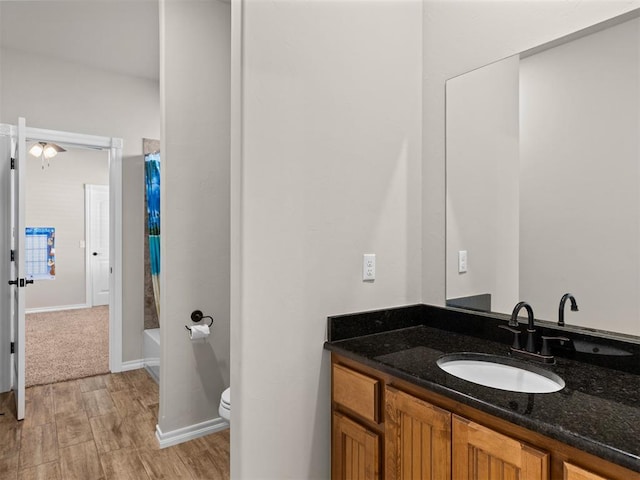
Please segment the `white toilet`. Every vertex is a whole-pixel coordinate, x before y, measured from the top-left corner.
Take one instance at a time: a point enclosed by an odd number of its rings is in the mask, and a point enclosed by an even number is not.
[[[224,390],[221,396],[219,408],[219,415],[228,422],[230,422],[231,411],[230,394],[230,388],[226,388],[228,389]]]

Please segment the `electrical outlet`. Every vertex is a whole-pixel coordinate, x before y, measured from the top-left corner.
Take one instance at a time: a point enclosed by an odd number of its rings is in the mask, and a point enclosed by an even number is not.
[[[376,254],[363,254],[363,270],[362,277],[363,281],[374,281],[376,272]]]
[[[467,271],[467,252],[466,250],[462,250],[458,252],[458,273],[466,273]]]

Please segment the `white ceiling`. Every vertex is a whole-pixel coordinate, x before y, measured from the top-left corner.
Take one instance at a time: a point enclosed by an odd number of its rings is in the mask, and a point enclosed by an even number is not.
[[[159,25],[158,0],[0,0],[0,40],[2,47],[48,56],[124,74],[157,80],[159,75]]]

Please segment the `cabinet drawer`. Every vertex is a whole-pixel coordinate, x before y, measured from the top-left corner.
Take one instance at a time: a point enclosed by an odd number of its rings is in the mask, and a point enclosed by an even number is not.
[[[376,379],[337,364],[333,364],[333,400],[339,404],[347,408],[365,419],[378,423],[380,419],[380,381]]]

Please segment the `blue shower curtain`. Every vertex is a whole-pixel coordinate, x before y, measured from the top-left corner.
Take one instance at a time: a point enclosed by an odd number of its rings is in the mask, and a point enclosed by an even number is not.
[[[151,269],[151,274],[156,310],[159,317],[160,291],[159,275],[160,271],[160,153],[145,154],[145,174],[147,203],[148,225],[148,234]]]

